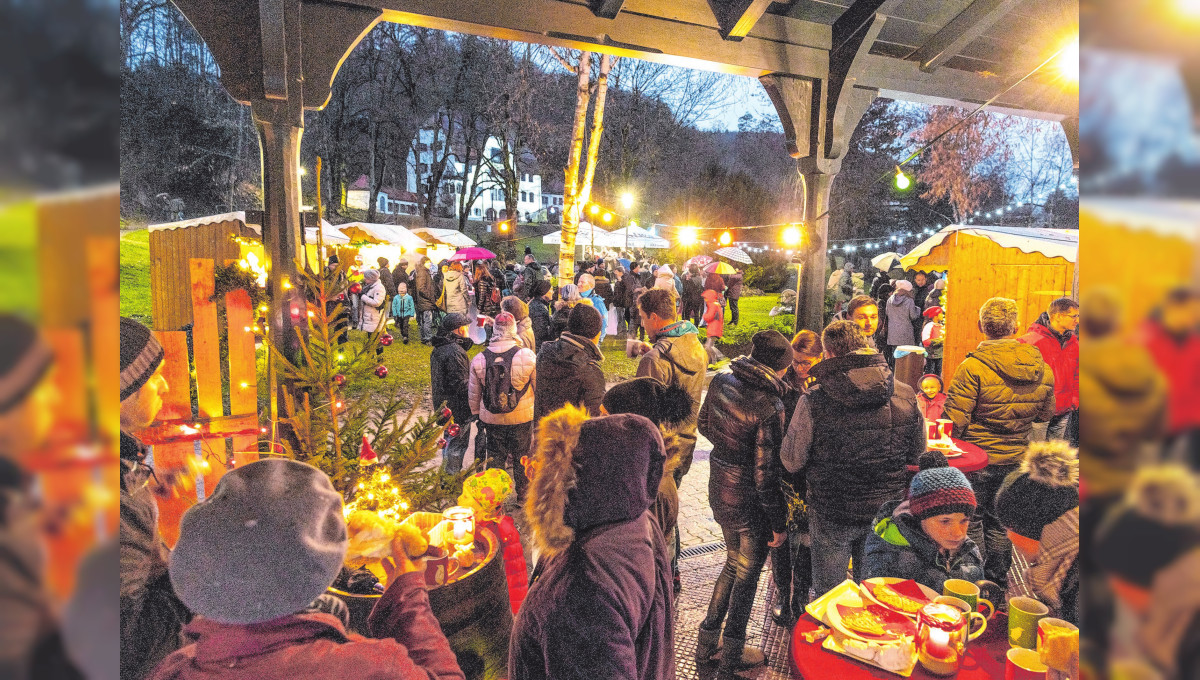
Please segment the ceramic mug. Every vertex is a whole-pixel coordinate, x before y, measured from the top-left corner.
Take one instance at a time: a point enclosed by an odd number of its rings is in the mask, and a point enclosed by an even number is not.
[[[927,441],[934,441],[940,438],[939,429],[940,427],[937,421],[926,420],[927,432]]]
[[[939,419],[937,421],[940,438],[951,438],[953,431],[953,422],[948,419]]]
[[[1027,597],[1014,597],[1009,602],[1009,641],[1011,646],[1032,650],[1036,648],[1039,621],[1049,616],[1049,607],[1035,599]]]
[[[1048,667],[1042,663],[1037,652],[1029,649],[1017,647],[1008,650],[1005,671],[1005,680],[1045,680]]]
[[[459,560],[448,553],[445,549],[438,547],[430,547],[426,554],[425,581],[427,587],[431,588],[443,585],[448,581],[450,577],[459,567]]]
[[[971,611],[978,612],[981,604],[986,606],[988,612],[983,616],[987,619],[993,618],[996,609],[992,602],[981,597],[981,590],[980,585],[961,579],[947,579],[943,585],[943,595],[961,599],[969,605]]]
[[[961,598],[952,596],[947,596],[943,595],[934,599],[934,603],[950,605],[962,611],[964,616],[968,622],[968,634],[967,641],[973,641],[987,630],[987,618],[977,611],[972,611],[969,604]],[[978,629],[972,631],[972,623],[978,621]]]

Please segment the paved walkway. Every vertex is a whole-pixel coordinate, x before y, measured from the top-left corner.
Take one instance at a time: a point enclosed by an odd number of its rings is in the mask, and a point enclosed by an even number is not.
[[[712,445],[704,436],[699,437],[691,468],[684,478],[679,492],[680,502],[678,524],[682,549],[723,541],[719,525],[715,521],[708,503],[709,459]]]

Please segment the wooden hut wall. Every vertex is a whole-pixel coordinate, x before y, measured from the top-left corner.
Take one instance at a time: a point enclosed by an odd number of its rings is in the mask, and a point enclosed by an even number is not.
[[[178,330],[193,322],[189,263],[192,258],[208,258],[219,264],[239,257],[240,249],[233,237],[259,238],[255,232],[238,221],[229,221],[176,229],[152,231],[149,235],[153,324],[155,331]]]
[[[978,329],[978,310],[985,301],[993,297],[1007,297],[1018,301],[1018,323],[1021,334],[1044,311],[1052,300],[1072,294],[1075,265],[1063,258],[1051,258],[1039,253],[1025,253],[1015,248],[1004,248],[990,239],[959,233],[930,253],[933,257],[941,247],[948,250],[950,276],[947,289],[948,307],[946,311],[946,341],[944,349],[943,375],[948,384],[958,366],[985,337]],[[913,269],[922,269],[919,262]]]

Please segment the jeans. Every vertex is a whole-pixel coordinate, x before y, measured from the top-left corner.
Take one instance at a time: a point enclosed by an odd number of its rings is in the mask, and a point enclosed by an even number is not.
[[[731,325],[737,325],[739,322],[739,306],[738,308],[739,298],[729,298],[729,304],[731,316]]]
[[[513,478],[518,499],[524,501],[528,484],[521,458],[529,453],[532,438],[533,422],[529,422],[511,425],[487,424],[486,450],[487,468],[508,469],[511,465],[511,474]]]
[[[445,436],[446,443],[443,453],[443,461],[442,470],[450,474],[457,474],[461,472],[471,431],[471,424],[475,419],[469,419],[464,423],[459,424],[459,433],[456,437]]]
[[[417,316],[419,323],[421,342],[426,343],[430,342],[433,336],[433,311],[425,311],[423,312],[418,312]]]
[[[615,307],[617,319],[617,323],[616,334],[618,335],[626,333],[628,326],[626,314],[626,309],[621,307]]]
[[[864,558],[865,541],[872,529],[870,520],[859,524],[845,524],[823,518],[812,510],[810,505],[810,525],[813,587],[818,597],[832,589],[845,580],[848,566],[853,560],[853,576],[855,581],[859,581]]]
[[[1007,573],[1011,564],[1011,543],[1008,538],[1006,528],[999,522],[994,510],[994,501],[998,490],[1005,477],[1016,468],[1016,463],[1003,465],[989,465],[985,468],[967,475],[975,494],[977,502],[977,510],[969,525],[968,534],[979,548],[984,557],[984,578],[994,582],[1005,588],[1007,584]]]
[[[405,344],[409,343],[410,335],[410,325],[409,321],[413,317],[403,316],[401,317],[396,317],[395,324],[399,330],[402,338]]]
[[[803,543],[801,533],[789,531],[788,540],[784,545],[770,549],[773,576],[779,599],[786,603],[791,602],[794,616],[799,616],[807,602],[812,583],[812,553],[810,547]]]
[[[731,530],[722,526],[722,533],[726,544],[727,556],[725,565],[715,584],[706,617],[700,626],[710,631],[719,630],[723,620],[725,623],[724,634],[726,639],[744,640],[746,629],[756,594],[759,579],[768,552],[769,530],[764,527],[760,529]]]

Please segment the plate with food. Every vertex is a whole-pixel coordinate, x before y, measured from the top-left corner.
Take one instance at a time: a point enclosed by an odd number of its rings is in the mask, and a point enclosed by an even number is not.
[[[862,606],[855,606],[838,602],[827,611],[832,627],[845,636],[869,642],[885,642],[899,639],[905,636],[916,636],[916,626],[914,621],[901,613],[878,604],[866,603]]]
[[[892,577],[879,577],[862,580],[861,591],[870,601],[911,618],[915,618],[919,610],[939,597],[937,592],[911,579],[903,579]]]
[[[963,455],[963,451],[959,449],[952,439],[947,438],[943,439],[932,439],[927,441],[927,450],[936,450],[942,453],[945,457],[950,458]]]

